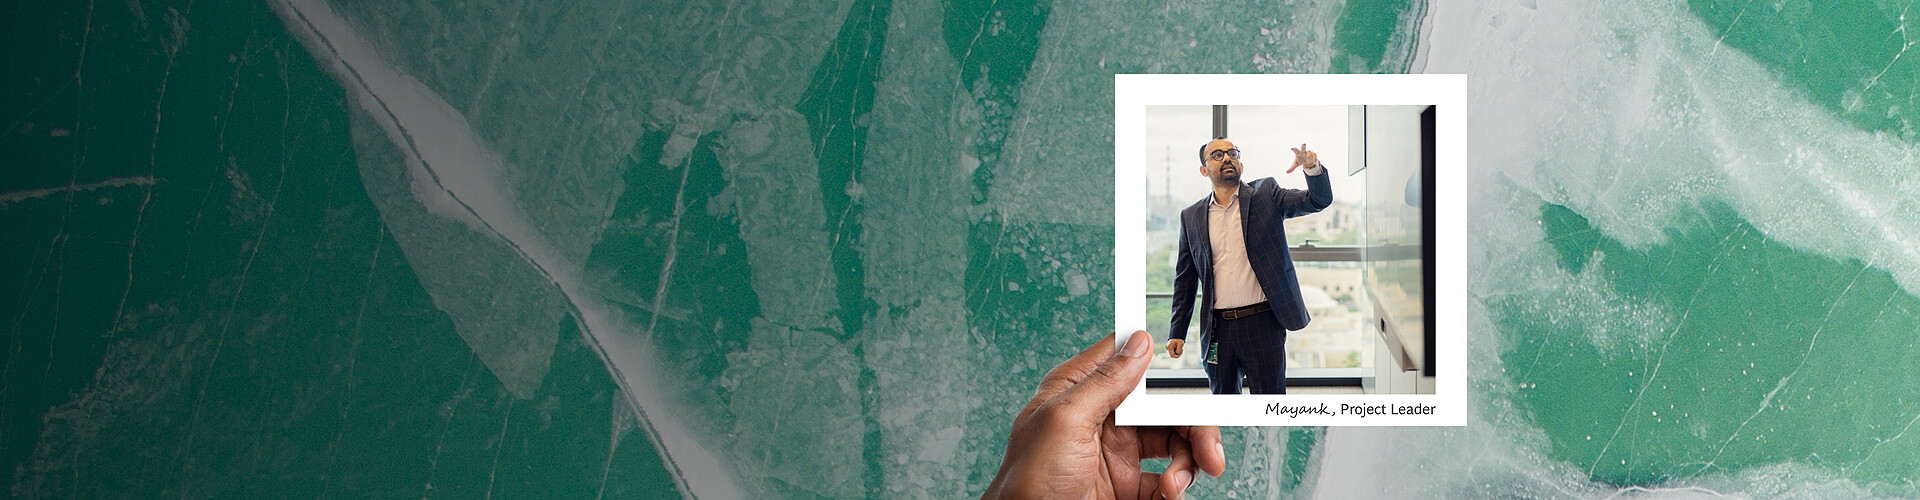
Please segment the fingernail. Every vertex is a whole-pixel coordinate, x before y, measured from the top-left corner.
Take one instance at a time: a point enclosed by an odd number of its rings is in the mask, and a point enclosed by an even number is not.
[[[1149,335],[1142,331],[1138,331],[1130,335],[1124,350],[1123,355],[1127,357],[1138,357],[1150,350]]]
[[[1181,484],[1179,492],[1175,498],[1184,498],[1184,493],[1191,485],[1193,481],[1193,476],[1191,472],[1186,470],[1181,470],[1176,475],[1176,480]]]

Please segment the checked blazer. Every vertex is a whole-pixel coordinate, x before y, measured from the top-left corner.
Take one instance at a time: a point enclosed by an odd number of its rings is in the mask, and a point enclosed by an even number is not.
[[[1249,262],[1262,291],[1279,323],[1287,330],[1303,329],[1310,320],[1302,298],[1282,223],[1284,219],[1319,212],[1332,202],[1328,170],[1323,169],[1322,174],[1306,176],[1308,190],[1283,188],[1271,177],[1240,184],[1237,208],[1240,213]],[[1197,287],[1201,293],[1200,345],[1205,345],[1214,327],[1214,270],[1209,228],[1209,212],[1212,195],[1210,191],[1207,196],[1181,211],[1182,227],[1175,270],[1173,305],[1169,338],[1186,339]]]

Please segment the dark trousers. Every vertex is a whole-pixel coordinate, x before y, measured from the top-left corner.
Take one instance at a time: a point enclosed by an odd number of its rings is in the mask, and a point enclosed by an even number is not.
[[[1285,394],[1285,347],[1286,331],[1270,311],[1231,320],[1216,318],[1213,333],[1203,355],[1203,364],[1213,394],[1237,394],[1241,392],[1243,375],[1248,389],[1252,394]]]

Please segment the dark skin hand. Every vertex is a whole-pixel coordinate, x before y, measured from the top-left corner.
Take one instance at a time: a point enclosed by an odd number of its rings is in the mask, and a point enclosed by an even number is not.
[[[1006,454],[997,474],[982,499],[1076,498],[1131,499],[1180,498],[1193,479],[1196,467],[1214,477],[1224,472],[1225,459],[1217,426],[1169,427],[1115,426],[1113,411],[1146,374],[1152,340],[1143,330],[1129,337],[1125,352],[1115,353],[1113,336],[1108,336],[1054,368],[1043,378],[1035,395],[1014,419]],[[1140,471],[1141,459],[1171,458],[1164,474]]]

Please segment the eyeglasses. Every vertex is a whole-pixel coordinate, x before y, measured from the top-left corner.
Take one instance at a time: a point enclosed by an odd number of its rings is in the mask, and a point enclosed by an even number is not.
[[[1239,149],[1235,148],[1234,149],[1222,150],[1214,150],[1209,154],[1209,158],[1214,161],[1219,161],[1226,157],[1231,157],[1238,160],[1241,156],[1241,153]]]

